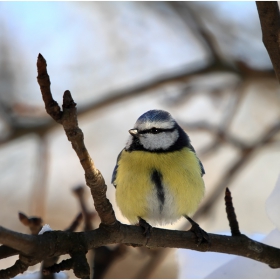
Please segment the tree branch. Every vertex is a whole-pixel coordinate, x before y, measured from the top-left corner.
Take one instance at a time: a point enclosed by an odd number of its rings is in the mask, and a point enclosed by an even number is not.
[[[144,247],[147,241],[142,232],[141,228],[137,226],[127,225],[117,223],[111,226],[101,224],[99,228],[93,231],[81,232],[67,232],[57,231],[47,232],[42,235],[36,236],[32,236],[33,242],[26,247],[19,250],[23,254],[31,257],[35,260],[40,260],[47,257],[56,256],[64,254],[68,254],[77,250],[77,246],[80,246],[79,250],[84,251],[105,245],[122,243],[125,244],[135,244]],[[243,235],[235,236],[229,236],[213,234],[209,234],[211,241],[211,246],[205,243],[197,246],[195,242],[195,237],[193,233],[189,231],[182,231],[153,228],[152,235],[148,242],[147,247],[154,248],[166,247],[173,248],[181,248],[194,250],[204,252],[217,252],[237,255],[253,259],[267,264],[275,268],[280,268],[280,249],[257,242]],[[22,242],[30,240],[30,235],[22,234],[10,231],[0,226],[0,242],[7,245],[10,238],[16,238]],[[5,231],[6,237],[4,240],[1,233]]]
[[[1,243],[14,249],[21,252],[24,252],[28,255],[32,254],[34,249],[36,250],[34,246],[34,240],[35,236],[22,234],[23,233],[18,233],[5,228],[0,226],[0,243]]]
[[[19,253],[18,251],[10,247],[3,245],[1,245],[0,248],[0,259],[2,259],[7,258],[11,256],[18,255]]]
[[[6,269],[1,270],[0,272],[0,276],[2,279],[6,279],[15,277],[15,276],[24,272],[28,269],[29,266],[21,261],[22,260],[17,260],[14,265]]]
[[[70,259],[64,260],[57,264],[55,264],[50,267],[45,267],[42,271],[43,275],[49,275],[53,273],[57,273],[64,270],[69,270],[73,268],[73,260],[72,258]]]
[[[280,16],[279,9],[277,1],[256,1],[257,8],[259,15],[261,26],[263,37],[263,42],[266,48],[269,55],[274,68],[275,73],[277,77],[278,81],[280,81],[280,50],[279,46],[280,38]]]
[[[72,98],[70,91],[65,91],[63,98],[63,111],[61,111],[56,101],[53,100],[50,88],[50,80],[47,71],[47,65],[46,61],[40,53],[37,62],[38,74],[37,78],[45,104],[46,110],[51,117],[60,124],[62,124],[68,139],[71,142],[72,146],[80,160],[82,166],[85,171],[86,184],[90,187],[91,192],[94,202],[95,208],[99,215],[102,223],[110,225],[114,224],[117,221],[111,204],[106,197],[106,193],[107,187],[103,177],[99,170],[95,168],[94,164],[84,144],[84,140],[83,133],[78,126],[76,104]]]

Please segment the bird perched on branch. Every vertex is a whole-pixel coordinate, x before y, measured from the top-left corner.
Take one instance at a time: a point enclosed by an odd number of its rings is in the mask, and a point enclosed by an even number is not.
[[[208,241],[208,234],[199,227],[189,216],[197,210],[200,202],[204,195],[204,182],[202,177],[205,172],[202,164],[198,158],[188,136],[167,111],[159,110],[150,110],[139,117],[134,126],[134,128],[129,130],[130,135],[127,143],[124,149],[120,152],[112,177],[112,182],[116,189],[116,202],[122,213],[132,224],[138,224],[144,228],[144,234],[149,238],[151,234],[151,227],[149,223],[153,225],[164,225],[174,222],[183,216],[188,219],[192,226],[191,230],[196,234],[199,244],[204,240]]]

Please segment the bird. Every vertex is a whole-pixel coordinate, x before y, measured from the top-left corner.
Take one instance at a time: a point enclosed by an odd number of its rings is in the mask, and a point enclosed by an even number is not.
[[[129,138],[124,148],[119,154],[117,158],[117,162],[112,175],[112,183],[116,189],[116,202],[123,216],[126,217],[131,224],[142,226],[144,235],[149,239],[152,232],[152,226],[171,224],[175,222],[183,216],[191,223],[191,230],[197,238],[197,243],[208,242],[209,238],[208,234],[196,223],[189,216],[196,211],[204,195],[205,187],[203,177],[205,170],[195,151],[187,134],[167,111],[154,109],[146,112],[138,118],[133,128],[129,130]]]

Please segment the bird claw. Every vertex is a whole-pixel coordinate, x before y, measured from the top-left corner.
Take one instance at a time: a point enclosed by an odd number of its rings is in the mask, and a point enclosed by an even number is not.
[[[149,238],[150,240],[152,230],[152,226],[143,219],[141,218],[139,218],[139,225],[143,230],[143,234],[147,239],[147,243],[146,243],[147,245]]]
[[[210,238],[207,232],[206,232],[202,229],[200,227],[197,223],[196,225],[192,225],[191,229],[189,230],[192,231],[194,233],[197,239],[197,242],[196,243],[198,247],[201,243],[205,242],[210,244],[211,242],[210,243]]]
[[[190,222],[192,226],[190,230],[191,231],[195,234],[197,241],[196,243],[198,247],[201,243],[205,242],[209,244],[210,245],[211,243],[210,238],[207,232],[206,232],[202,229],[201,228],[198,224],[191,219],[192,218],[187,217],[188,221]]]

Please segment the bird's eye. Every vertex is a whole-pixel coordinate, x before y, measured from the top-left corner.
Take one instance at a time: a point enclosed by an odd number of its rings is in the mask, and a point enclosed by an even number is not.
[[[156,128],[154,127],[152,128],[151,129],[151,133],[155,134],[159,132],[160,131]]]

